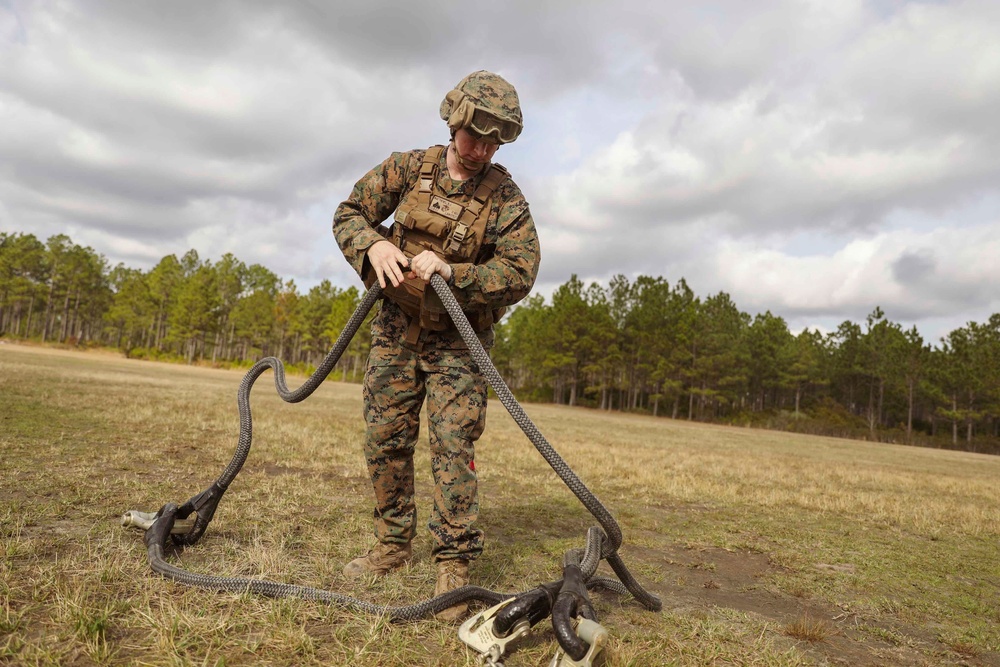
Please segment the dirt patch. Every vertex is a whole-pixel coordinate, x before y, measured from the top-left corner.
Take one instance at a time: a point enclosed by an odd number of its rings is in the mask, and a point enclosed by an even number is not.
[[[783,568],[773,563],[767,553],[670,545],[659,549],[628,545],[622,548],[623,559],[632,567],[640,563],[657,568],[663,575],[660,581],[643,585],[661,598],[665,610],[688,614],[720,609],[729,609],[755,615],[775,624],[778,632],[797,643],[798,648],[823,664],[840,665],[927,665],[926,654],[938,653],[942,663],[974,666],[1000,665],[1000,656],[995,654],[961,655],[938,640],[934,633],[927,629],[863,617],[847,608],[812,599],[797,597],[779,590],[769,579]],[[804,624],[814,627],[821,638],[810,641],[797,638],[796,629]],[[814,566],[822,571],[838,574],[850,574],[850,566],[818,563]]]

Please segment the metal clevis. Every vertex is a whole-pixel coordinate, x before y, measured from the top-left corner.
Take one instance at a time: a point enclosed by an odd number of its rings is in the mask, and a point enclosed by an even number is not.
[[[129,510],[124,513],[121,519],[121,525],[126,528],[133,527],[143,531],[147,530],[151,527],[158,517],[158,513],[146,512],[135,510]],[[171,534],[183,534],[189,532],[193,527],[195,523],[195,519],[177,519],[171,530]]]
[[[528,619],[524,617],[516,623],[506,635],[501,636],[496,633],[494,627],[494,619],[500,611],[516,600],[513,596],[492,607],[471,617],[462,624],[459,629],[459,638],[471,648],[481,654],[483,663],[491,667],[502,667],[500,660],[506,649],[507,644],[521,638],[529,632],[530,626]]]
[[[579,660],[573,660],[560,645],[548,667],[592,667],[606,644],[608,639],[608,633],[606,629],[595,621],[585,618],[576,618],[574,622],[574,629],[579,638],[589,646],[585,655]]]

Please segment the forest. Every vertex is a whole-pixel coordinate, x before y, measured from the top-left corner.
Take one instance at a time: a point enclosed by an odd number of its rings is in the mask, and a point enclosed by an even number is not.
[[[499,324],[492,359],[518,398],[655,416],[1000,454],[1000,313],[983,323],[970,322],[931,344],[914,327],[906,329],[875,308],[862,323],[845,321],[830,333],[807,329],[795,334],[779,314],[745,314],[724,291],[707,297],[696,296],[682,277],[672,284],[660,277],[618,275],[606,285],[582,282],[574,275],[548,298],[531,295]],[[110,264],[103,255],[60,234],[43,241],[30,234],[0,232],[0,339],[69,346],[116,348],[129,357],[246,368],[263,356],[278,356],[294,371],[309,373],[324,356],[361,300],[358,288],[341,289],[324,280],[304,293],[260,264],[247,265],[229,253],[212,263],[191,250],[182,256],[168,255],[148,271]],[[368,351],[368,336],[357,335],[332,376],[339,380],[359,381]]]

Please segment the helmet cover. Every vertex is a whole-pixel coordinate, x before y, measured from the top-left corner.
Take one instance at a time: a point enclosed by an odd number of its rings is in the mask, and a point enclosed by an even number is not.
[[[514,141],[520,133],[523,126],[522,116],[516,89],[499,75],[483,70],[472,73],[462,79],[445,97],[440,106],[440,117],[446,121],[453,132],[463,128],[470,128],[478,134],[485,136],[494,135],[499,143],[508,143]]]

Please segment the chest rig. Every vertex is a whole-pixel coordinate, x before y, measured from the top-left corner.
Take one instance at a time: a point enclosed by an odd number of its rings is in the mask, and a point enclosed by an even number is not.
[[[501,165],[492,164],[467,203],[448,198],[438,183],[441,157],[447,147],[438,145],[428,149],[422,161],[417,184],[406,193],[396,210],[388,237],[409,259],[426,250],[432,250],[449,263],[482,263],[492,257],[492,251],[482,246],[493,195],[508,173]],[[454,327],[439,298],[427,281],[419,278],[407,278],[396,288],[388,282],[382,293],[397,304],[411,319],[406,339],[409,344],[416,344],[421,330],[444,331]],[[501,317],[505,309],[465,312],[476,332],[486,330]],[[365,276],[366,287],[376,282],[373,270]]]

